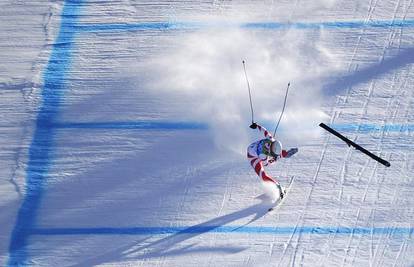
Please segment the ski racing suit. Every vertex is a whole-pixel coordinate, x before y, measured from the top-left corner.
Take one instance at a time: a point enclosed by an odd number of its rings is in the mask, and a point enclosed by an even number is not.
[[[270,155],[270,147],[271,143],[275,141],[274,137],[263,127],[257,124],[257,129],[264,134],[265,138],[251,144],[249,146],[247,150],[247,157],[249,160],[251,165],[255,171],[258,176],[265,182],[269,182],[274,183],[280,190],[280,182],[270,176],[265,172],[264,167],[274,163],[278,159]],[[287,150],[282,150],[280,157],[289,157]]]

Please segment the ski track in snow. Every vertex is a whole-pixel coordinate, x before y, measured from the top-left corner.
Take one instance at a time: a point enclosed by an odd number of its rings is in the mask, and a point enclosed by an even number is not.
[[[0,185],[1,230],[0,241],[0,265],[63,266],[407,266],[413,266],[414,170],[414,75],[414,0],[326,1],[185,1],[88,1],[74,0],[26,3],[8,0],[0,4],[4,30],[0,44],[0,95],[1,176]],[[266,213],[269,204],[263,197],[257,178],[245,158],[245,150],[235,153],[216,145],[217,127],[210,125],[211,120],[194,120],[198,103],[213,101],[220,95],[208,95],[211,99],[195,99],[193,95],[171,90],[167,92],[145,87],[152,76],[147,65],[161,55],[176,52],[184,37],[208,31],[214,41],[215,32],[227,32],[229,37],[237,29],[245,32],[246,39],[264,35],[271,38],[295,36],[327,53],[324,64],[335,66],[309,83],[320,83],[324,94],[321,108],[328,116],[329,124],[369,150],[391,162],[391,168],[386,168],[332,136],[324,133],[299,145],[300,151],[294,158],[279,162],[268,171],[285,183],[294,174],[295,182],[284,204],[273,214]],[[290,59],[292,65],[315,61],[311,50],[308,58]],[[158,71],[168,77],[170,69],[183,67],[179,63]],[[188,67],[194,69],[209,63],[201,60]],[[207,47],[221,45],[205,39]],[[277,52],[268,43],[269,54]],[[224,57],[221,65],[232,65]],[[247,104],[241,115],[249,114]],[[216,50],[203,51],[216,56]],[[232,66],[239,73],[241,66]],[[234,92],[247,93],[244,88]],[[243,121],[248,127],[248,115]],[[234,43],[235,51],[241,44]],[[259,135],[250,135],[251,141]]]

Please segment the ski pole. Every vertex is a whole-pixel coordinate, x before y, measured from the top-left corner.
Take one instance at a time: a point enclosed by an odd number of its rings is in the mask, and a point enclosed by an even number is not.
[[[286,92],[284,100],[283,108],[280,116],[274,131],[273,136],[275,136],[280,122],[285,109],[286,104],[287,100],[288,93],[290,85],[290,82],[289,82],[286,89]]]
[[[254,123],[254,115],[252,102],[251,91],[249,82],[246,69],[245,63],[244,59],[242,62],[243,64],[244,72],[247,84],[249,96],[251,111],[252,123]]]

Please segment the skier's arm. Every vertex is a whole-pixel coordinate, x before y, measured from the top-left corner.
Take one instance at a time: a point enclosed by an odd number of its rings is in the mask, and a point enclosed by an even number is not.
[[[252,125],[250,125],[250,128],[255,129],[259,129],[259,131],[263,133],[265,138],[272,140],[274,140],[273,136],[271,134],[266,128],[262,126],[257,124],[258,123],[252,123]]]

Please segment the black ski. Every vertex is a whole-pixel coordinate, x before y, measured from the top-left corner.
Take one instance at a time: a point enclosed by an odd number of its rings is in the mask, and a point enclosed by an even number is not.
[[[379,157],[350,140],[336,131],[325,124],[323,123],[321,123],[318,125],[332,134],[336,136],[345,142],[348,146],[352,146],[356,149],[362,152],[367,155],[373,159],[386,166],[386,167],[390,167],[390,163],[387,161]]]

